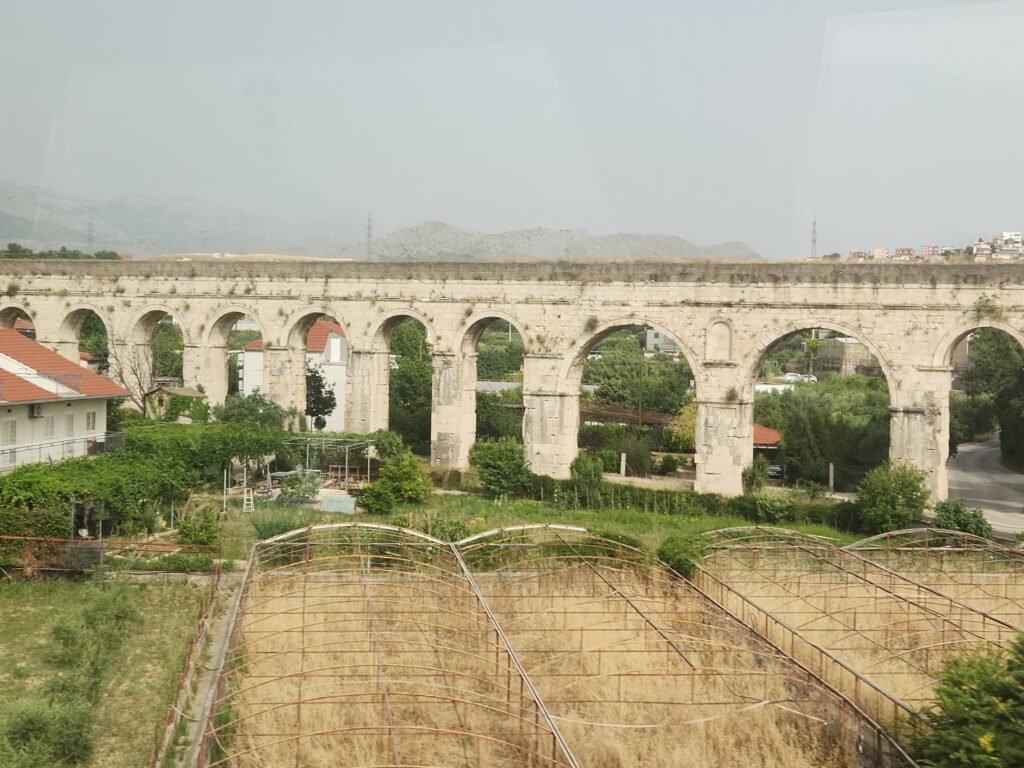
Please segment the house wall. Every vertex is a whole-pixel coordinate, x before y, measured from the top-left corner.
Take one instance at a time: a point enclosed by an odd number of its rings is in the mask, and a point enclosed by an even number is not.
[[[90,442],[104,438],[106,431],[106,399],[90,399],[47,403],[42,403],[42,417],[30,417],[31,406],[26,404],[0,406],[0,471],[6,471],[27,463],[54,461],[87,454]],[[16,438],[13,444],[8,442],[9,424],[14,421]],[[95,423],[92,429],[87,429],[89,413],[95,413]],[[67,421],[69,416],[73,418],[73,429],[69,434]],[[52,425],[52,434],[47,433],[47,424]]]

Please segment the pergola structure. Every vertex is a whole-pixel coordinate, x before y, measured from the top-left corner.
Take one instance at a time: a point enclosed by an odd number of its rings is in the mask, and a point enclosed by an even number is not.
[[[932,702],[932,690],[945,658],[960,650],[1006,645],[1015,637],[1018,627],[1003,618],[984,611],[974,604],[882,564],[876,548],[839,548],[831,540],[778,529],[755,526],[717,531],[705,535],[708,548],[695,580],[698,585],[835,686],[876,720],[891,723],[898,738],[907,719],[914,719],[921,708]]]
[[[645,553],[574,527],[549,525],[506,528],[447,543],[414,531],[364,523],[343,523],[298,530],[255,545],[233,619],[232,637],[208,717],[200,765],[230,767],[344,765],[355,766],[574,766],[783,765],[789,766],[914,765],[894,742],[855,705],[695,587]]]

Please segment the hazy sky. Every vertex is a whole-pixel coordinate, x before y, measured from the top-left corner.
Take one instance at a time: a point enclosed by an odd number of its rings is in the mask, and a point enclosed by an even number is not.
[[[811,216],[818,214],[820,251],[962,243],[997,231],[1024,229],[1024,0],[990,3],[902,0],[531,1],[323,2],[0,0],[0,178],[101,199],[127,194],[181,195],[290,218],[335,218],[354,227],[372,209],[378,233],[433,218],[486,232],[540,226],[607,232],[672,233],[700,243],[742,240],[769,257],[807,256]]]

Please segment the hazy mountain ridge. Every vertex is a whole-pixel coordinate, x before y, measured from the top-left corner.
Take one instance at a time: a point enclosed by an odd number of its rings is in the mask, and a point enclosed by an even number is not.
[[[547,261],[567,260],[576,261],[606,261],[745,260],[757,260],[764,258],[743,243],[733,242],[707,246],[700,246],[676,236],[626,234],[594,235],[582,230],[562,230],[539,228],[490,234],[471,231],[439,222],[427,222],[388,234],[371,242],[369,258],[383,261],[420,260],[489,261],[504,260]],[[361,243],[342,250],[342,258],[361,259],[368,257],[366,243]]]
[[[333,253],[360,235],[361,227],[354,222],[292,222],[270,216],[208,203],[188,197],[134,195],[101,201],[54,193],[43,188],[24,186],[0,181],[0,243],[14,241],[38,249],[66,246],[83,250],[111,249],[144,257],[176,252],[245,251],[279,251],[286,254],[307,255]]]
[[[298,222],[207,203],[192,198],[136,195],[98,201],[0,181],[0,245],[13,241],[35,249],[66,247],[90,251],[110,249],[144,258],[165,254],[255,253],[363,260],[368,255],[361,224],[352,219]],[[623,234],[593,235],[583,230],[529,229],[490,234],[468,230],[432,220],[373,239],[368,257],[378,261],[496,261],[500,260],[543,261],[559,260],[590,261],[757,260],[763,258],[741,242],[701,246],[675,236]]]

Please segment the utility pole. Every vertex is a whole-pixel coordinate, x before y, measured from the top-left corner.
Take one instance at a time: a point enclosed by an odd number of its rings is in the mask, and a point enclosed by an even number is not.
[[[366,236],[366,257],[369,261],[372,257],[372,235],[373,231],[372,218],[372,212],[370,212],[367,219]]]
[[[812,218],[811,248],[812,254],[811,252],[812,259],[817,259],[817,237],[816,216],[815,214]]]

